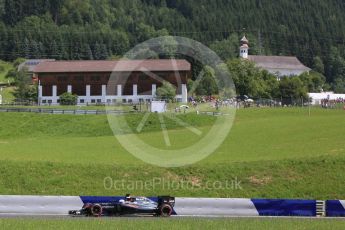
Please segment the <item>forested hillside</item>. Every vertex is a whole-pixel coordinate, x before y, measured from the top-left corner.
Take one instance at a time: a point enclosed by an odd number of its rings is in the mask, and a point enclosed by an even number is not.
[[[19,57],[34,58],[81,59],[103,59],[122,54],[139,42],[161,35],[174,35],[190,37],[206,44],[216,51],[225,59],[234,58],[238,53],[238,45],[240,36],[245,33],[249,36],[252,54],[295,55],[305,64],[324,74],[329,82],[345,85],[345,0],[249,0],[240,1],[224,0],[69,0],[0,0],[0,59],[13,60]]]

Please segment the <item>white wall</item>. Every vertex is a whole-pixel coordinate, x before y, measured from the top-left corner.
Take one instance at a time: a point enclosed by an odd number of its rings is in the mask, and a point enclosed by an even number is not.
[[[106,85],[102,85],[102,95],[96,96],[90,96],[90,87],[88,84],[86,87],[86,96],[78,96],[78,105],[97,104],[104,104],[127,103],[137,103],[141,100],[144,101],[151,101],[157,96],[155,95],[156,89],[156,85],[152,85],[152,95],[138,95],[137,90],[138,85],[133,85],[133,95],[122,95],[122,86],[120,85],[117,86],[117,95],[106,95]],[[59,105],[59,96],[57,96],[57,87],[52,85],[53,96],[42,96],[42,86],[39,86],[39,103],[43,105]],[[187,103],[188,97],[187,87],[184,83],[182,86],[182,94],[176,95],[175,99],[183,103]],[[72,92],[72,86],[68,85],[68,92]]]
[[[311,99],[312,97],[312,105],[320,105],[322,100],[324,99],[335,100],[339,98],[345,99],[345,94],[335,94],[332,92],[324,92],[322,93],[308,93],[308,95]]]

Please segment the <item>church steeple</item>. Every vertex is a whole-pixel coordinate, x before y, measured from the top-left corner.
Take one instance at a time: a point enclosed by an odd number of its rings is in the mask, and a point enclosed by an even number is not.
[[[248,59],[249,46],[249,42],[245,35],[244,35],[240,42],[241,42],[240,51],[240,58],[247,59]]]

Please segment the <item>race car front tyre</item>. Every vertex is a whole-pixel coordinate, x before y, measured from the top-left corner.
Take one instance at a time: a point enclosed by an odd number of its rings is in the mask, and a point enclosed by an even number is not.
[[[70,215],[76,215],[77,211],[75,210],[71,210],[67,213]]]
[[[167,217],[171,216],[172,212],[172,207],[168,204],[164,204],[160,206],[159,209],[159,215],[162,217]]]
[[[91,210],[90,208],[91,213],[93,216],[98,217],[102,215],[102,206],[98,204],[94,204],[93,206],[92,204]]]

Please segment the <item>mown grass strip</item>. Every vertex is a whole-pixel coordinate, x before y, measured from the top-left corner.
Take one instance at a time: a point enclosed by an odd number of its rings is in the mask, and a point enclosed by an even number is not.
[[[182,197],[215,197],[238,198],[287,198],[320,199],[344,199],[345,175],[344,171],[345,157],[323,157],[314,159],[275,161],[267,161],[244,163],[210,165],[202,164],[180,168],[162,168],[145,165],[127,165],[119,164],[109,165],[91,164],[87,165],[81,164],[71,164],[40,162],[0,161],[0,172],[1,176],[0,187],[0,194],[33,195],[119,195],[128,193],[148,196],[166,194]]]
[[[166,219],[158,218],[139,219],[135,218],[100,218],[74,219],[69,219],[0,219],[0,224],[5,229],[88,229],[139,229],[176,229],[180,230],[189,229],[255,229],[277,229],[286,230],[290,229],[309,230],[319,229],[330,230],[344,229],[345,223],[343,220],[311,219],[282,219],[268,218],[264,219],[234,218],[197,219],[193,218],[182,219],[170,218]]]

